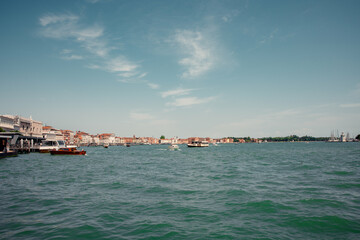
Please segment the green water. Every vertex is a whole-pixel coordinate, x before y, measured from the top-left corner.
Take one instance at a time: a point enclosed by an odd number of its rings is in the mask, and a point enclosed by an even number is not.
[[[180,146],[180,151],[169,151],[166,146],[155,146],[111,147],[107,149],[100,147],[84,148],[87,152],[88,156],[54,156],[36,153],[0,160],[0,239],[7,239],[360,239],[360,143],[268,143],[266,144],[224,144],[207,148],[188,148],[184,145]]]

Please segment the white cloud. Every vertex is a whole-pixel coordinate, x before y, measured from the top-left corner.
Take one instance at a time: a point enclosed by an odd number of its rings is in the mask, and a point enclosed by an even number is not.
[[[341,104],[340,107],[345,108],[353,108],[360,107],[360,103],[352,103],[350,104]]]
[[[138,120],[151,120],[155,118],[151,115],[147,113],[133,112],[131,112],[130,115],[131,119]]]
[[[73,51],[69,49],[66,49],[62,50],[60,54],[63,56],[61,58],[65,60],[79,60],[83,59],[83,56],[77,55],[76,54],[72,54]]]
[[[190,106],[194,105],[207,103],[215,99],[214,98],[214,97],[203,98],[193,97],[186,97],[182,98],[178,98],[174,100],[176,101],[166,103],[167,106],[171,106],[180,107]]]
[[[158,89],[160,86],[157,84],[151,83],[147,83],[148,86],[152,89]]]
[[[63,56],[62,59],[67,60],[79,60],[83,59],[83,57],[79,55],[71,55],[67,56]]]
[[[195,89],[185,89],[179,88],[175,90],[171,90],[160,93],[162,94],[160,95],[164,98],[171,96],[178,96],[187,95],[192,91]]]
[[[43,26],[48,26],[46,25],[62,22],[73,22],[78,20],[78,16],[77,16],[70,14],[54,15],[56,14],[47,14],[49,15],[45,15],[39,19],[40,24]]]
[[[117,76],[124,77],[125,78],[129,78],[134,76],[138,73],[134,72],[125,72],[117,74]]]
[[[85,50],[93,55],[91,60],[96,62],[96,64],[91,63],[86,65],[89,68],[94,69],[98,69],[115,74],[120,77],[124,78],[117,81],[126,83],[133,82],[139,82],[140,79],[145,77],[147,73],[138,72],[140,65],[129,60],[125,56],[121,55],[114,57],[110,56],[111,50],[116,49],[116,48],[109,46],[108,41],[104,35],[104,27],[97,25],[99,24],[87,25],[82,24],[78,16],[71,14],[48,14],[39,18],[40,25],[42,26],[41,31],[42,36],[49,38],[64,40],[70,40],[79,44]],[[72,54],[73,51],[65,48],[61,53],[63,60],[77,60],[84,59],[84,57],[77,54]]]
[[[142,74],[137,77],[139,78],[143,78],[148,75],[146,74],[148,73],[142,73]]]
[[[47,38],[62,39],[67,39],[74,40],[80,43],[83,48],[94,54],[101,57],[105,57],[109,51],[105,40],[101,38],[103,35],[104,31],[103,27],[97,25],[89,26],[84,26],[79,23],[79,17],[72,14],[66,14],[60,15],[50,14],[44,16],[39,19],[40,24],[43,28],[41,30],[41,34]]]
[[[124,57],[120,56],[122,57],[119,57],[112,59],[109,61],[107,63],[106,69],[111,72],[132,72],[139,66],[129,61]]]
[[[183,52],[187,56],[179,61],[179,63],[187,68],[187,69],[182,75],[183,78],[194,78],[199,76],[205,73],[211,69],[214,65],[215,57],[212,49],[210,45],[210,41],[204,38],[203,34],[200,32],[191,31],[187,30],[177,30],[175,36],[175,42],[180,45]]]
[[[92,69],[101,69],[101,66],[94,64],[89,64],[91,65],[87,65],[86,67]]]

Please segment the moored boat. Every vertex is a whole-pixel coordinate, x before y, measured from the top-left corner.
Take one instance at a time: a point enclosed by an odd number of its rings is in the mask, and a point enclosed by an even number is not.
[[[206,141],[193,141],[186,146],[190,147],[209,147],[209,143]]]
[[[66,146],[64,141],[58,140],[43,140],[39,148],[39,152],[42,153],[48,153],[52,150],[59,150],[61,148],[65,148]]]
[[[86,151],[84,150],[78,150],[75,148],[61,148],[57,150],[52,150],[50,151],[51,155],[86,155]]]

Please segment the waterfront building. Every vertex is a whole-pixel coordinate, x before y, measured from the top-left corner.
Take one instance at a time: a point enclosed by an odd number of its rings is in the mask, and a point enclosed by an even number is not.
[[[232,138],[223,138],[219,141],[222,143],[233,143],[234,141],[234,139]]]
[[[172,140],[170,139],[159,139],[159,144],[172,144]]]
[[[92,137],[88,133],[80,131],[76,131],[76,134],[74,136],[74,143],[78,145],[82,145],[82,146],[91,144],[92,142]]]
[[[61,131],[61,130],[53,128],[52,126],[43,126],[42,129],[42,135],[45,139],[49,140],[64,141],[64,136]]]
[[[4,129],[6,131],[18,131],[24,135],[25,136],[36,137],[41,138],[42,136],[42,122],[33,120],[30,116],[30,118],[26,118],[18,116],[8,115],[0,115],[0,127]]]
[[[100,144],[101,145],[106,144],[115,145],[115,134],[111,133],[105,133],[98,135]]]
[[[133,138],[131,137],[123,137],[123,141],[127,144],[132,144],[133,142]]]
[[[19,131],[20,129],[20,127],[18,123],[17,125],[16,117],[11,115],[0,115],[0,128],[1,128],[6,131]]]
[[[65,143],[68,145],[70,145],[74,144],[74,135],[75,135],[73,131],[69,130],[60,130],[64,137]]]
[[[92,140],[91,143],[92,144],[97,146],[100,145],[100,140],[98,136],[96,135],[91,135]]]

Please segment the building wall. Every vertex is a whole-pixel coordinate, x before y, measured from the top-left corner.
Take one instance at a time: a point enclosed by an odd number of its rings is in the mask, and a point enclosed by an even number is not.
[[[0,127],[6,131],[13,131],[14,129],[14,118],[12,118],[9,116],[4,115],[0,115]]]

